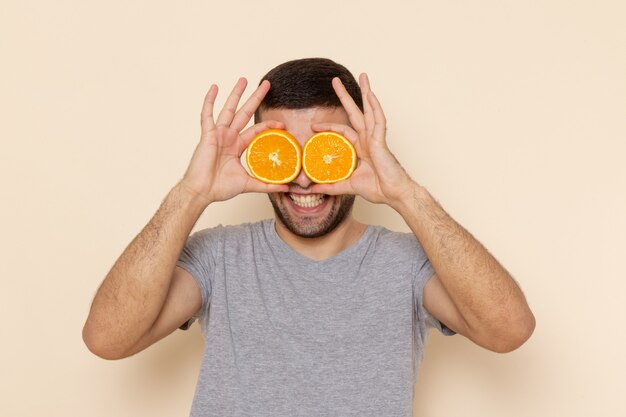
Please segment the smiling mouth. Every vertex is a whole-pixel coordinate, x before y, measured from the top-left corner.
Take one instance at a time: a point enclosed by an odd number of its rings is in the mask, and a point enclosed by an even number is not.
[[[326,194],[309,194],[305,195],[299,194],[288,193],[289,198],[293,201],[295,205],[300,207],[307,208],[313,208],[318,206],[322,204],[326,198]]]

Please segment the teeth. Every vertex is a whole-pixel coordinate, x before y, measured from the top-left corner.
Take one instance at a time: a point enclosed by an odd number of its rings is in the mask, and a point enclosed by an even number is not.
[[[315,207],[319,205],[323,202],[325,197],[324,194],[312,194],[304,195],[288,194],[294,203],[298,206],[306,208],[311,208]]]

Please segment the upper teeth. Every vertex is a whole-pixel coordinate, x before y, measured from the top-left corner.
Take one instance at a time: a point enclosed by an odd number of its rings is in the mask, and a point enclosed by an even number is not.
[[[315,207],[319,205],[323,202],[324,198],[324,194],[312,194],[304,195],[290,194],[290,197],[295,204],[301,207],[310,208]]]

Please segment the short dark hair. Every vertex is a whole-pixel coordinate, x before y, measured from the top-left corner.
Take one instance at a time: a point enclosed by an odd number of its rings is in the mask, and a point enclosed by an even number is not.
[[[281,64],[271,70],[261,79],[270,81],[271,87],[255,114],[255,120],[260,121],[260,111],[271,109],[301,109],[315,107],[324,107],[328,108],[341,107],[342,105],[332,86],[332,78],[339,77],[346,89],[359,108],[363,110],[361,90],[355,78],[347,68],[329,59],[323,58],[305,58],[289,61]]]

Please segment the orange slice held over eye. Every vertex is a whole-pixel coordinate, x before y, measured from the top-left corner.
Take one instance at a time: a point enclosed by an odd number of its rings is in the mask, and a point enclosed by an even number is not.
[[[302,150],[294,137],[286,131],[278,129],[270,129],[260,133],[252,139],[247,148],[246,161],[251,175],[264,182],[274,184],[283,184],[293,181],[298,175],[301,168],[314,183],[327,184],[338,182],[349,178],[356,166],[356,150],[350,141],[339,133],[328,131],[318,132],[307,140]]]
[[[260,133],[252,139],[247,148],[246,158],[246,162],[252,176],[266,183],[275,184],[284,184],[292,181],[297,177],[301,169],[302,153],[301,149],[297,141],[291,134],[286,131],[278,129],[270,129]]]
[[[315,134],[307,140],[304,146],[302,167],[306,175],[315,183],[326,184],[338,182],[346,179],[350,177],[356,166],[356,152],[354,147],[350,141],[340,134],[330,131],[324,131]]]

